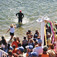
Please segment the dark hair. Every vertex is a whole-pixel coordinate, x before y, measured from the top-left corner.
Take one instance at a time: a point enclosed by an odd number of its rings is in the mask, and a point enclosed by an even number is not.
[[[36,39],[34,39],[32,40],[36,41]]]
[[[49,48],[45,47],[44,46],[43,51],[47,51],[48,49]]]
[[[1,43],[3,43],[5,46],[7,43],[5,39],[4,36],[0,37],[2,38]]]
[[[26,37],[23,38],[26,39]]]
[[[15,49],[15,45],[13,45],[14,50]]]
[[[16,41],[16,38],[14,38],[14,41]]]
[[[12,55],[12,52],[8,52],[9,55]]]
[[[31,30],[28,30],[28,32],[31,32]]]
[[[0,38],[4,39],[4,36],[3,36]]]
[[[22,46],[20,45],[22,44],[18,44],[18,47]]]
[[[8,51],[10,47],[10,44],[8,44]]]

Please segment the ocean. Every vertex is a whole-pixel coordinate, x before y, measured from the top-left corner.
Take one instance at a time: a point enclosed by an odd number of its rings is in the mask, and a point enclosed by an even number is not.
[[[49,19],[50,17],[50,19],[52,22],[57,20],[57,0],[0,0],[0,37],[4,35],[6,38],[6,39],[10,38],[9,31],[6,35],[6,33],[10,26],[10,24],[17,24],[18,23],[18,19],[16,15],[16,13],[18,13],[21,9],[22,11],[22,12],[24,15],[23,21],[23,25],[20,27],[15,29],[15,36],[17,36],[21,39],[22,37],[22,40],[25,35],[26,37],[26,32],[29,30],[33,31],[32,32],[33,35],[35,31],[35,30],[39,30],[40,33],[40,28],[41,24],[36,22],[36,20],[44,16],[47,16]]]

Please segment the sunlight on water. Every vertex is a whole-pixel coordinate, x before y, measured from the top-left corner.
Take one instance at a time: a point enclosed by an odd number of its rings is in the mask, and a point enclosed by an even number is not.
[[[16,23],[18,23],[18,18],[15,18],[14,21]]]
[[[25,17],[24,19],[23,17],[23,22],[21,23],[25,24],[29,22],[29,19]]]
[[[23,13],[24,13],[24,19],[23,19],[23,23],[24,25],[22,26],[23,29],[20,28],[16,30],[18,30],[16,35],[18,34],[19,35],[18,33],[19,33],[20,31],[19,31],[20,29],[22,30],[24,30],[24,31],[21,32],[24,32],[23,34],[25,33],[25,30],[27,30],[31,28],[31,30],[38,29],[39,26],[38,25],[36,22],[37,19],[41,18],[40,16],[44,16],[45,15],[45,16],[48,16],[48,18],[50,18],[51,19],[51,21],[54,21],[57,20],[57,0],[0,0],[0,24],[1,26],[0,26],[0,31],[1,32],[0,35],[3,35],[5,33],[8,28],[10,26],[10,24],[14,23],[14,24],[17,24],[18,23],[18,18],[16,17],[16,13],[18,13],[19,12],[19,10],[22,10]],[[9,36],[9,33],[7,35]],[[3,28],[1,29],[1,28]],[[40,21],[40,20],[39,20]],[[18,31],[19,31],[19,32]],[[21,35],[22,36],[22,35]]]

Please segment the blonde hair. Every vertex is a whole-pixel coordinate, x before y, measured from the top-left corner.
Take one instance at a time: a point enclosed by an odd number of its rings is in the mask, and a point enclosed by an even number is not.
[[[11,24],[10,27],[13,27],[13,24]]]

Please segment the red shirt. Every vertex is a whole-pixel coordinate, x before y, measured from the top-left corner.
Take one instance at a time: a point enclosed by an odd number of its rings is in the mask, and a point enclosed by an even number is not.
[[[18,46],[17,42],[15,41],[12,42],[12,48],[14,44],[16,49]]]

